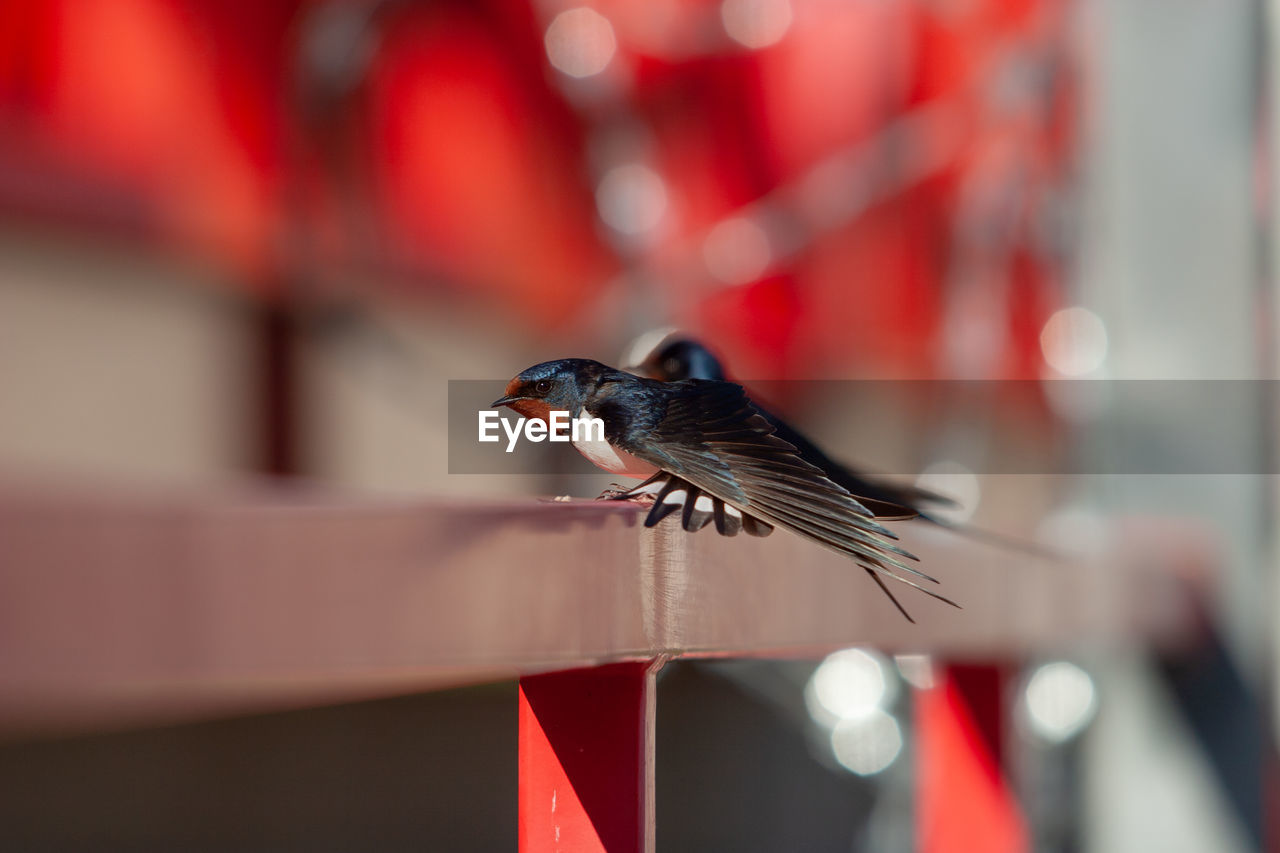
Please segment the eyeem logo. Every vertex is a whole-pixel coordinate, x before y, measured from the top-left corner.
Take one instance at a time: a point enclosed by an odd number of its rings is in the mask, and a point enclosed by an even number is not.
[[[605,441],[604,423],[600,418],[586,417],[571,418],[569,411],[552,410],[548,413],[548,421],[521,417],[514,421],[502,419],[497,411],[482,410],[478,412],[478,440],[483,443],[495,443],[500,441],[499,425],[509,440],[505,452],[512,453],[522,431],[525,439],[537,443],[548,439],[553,442],[572,442],[576,444],[583,442]]]

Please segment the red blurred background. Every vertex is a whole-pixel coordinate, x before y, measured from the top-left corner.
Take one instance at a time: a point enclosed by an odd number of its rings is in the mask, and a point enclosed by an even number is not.
[[[1256,723],[1274,719],[1274,577],[1279,552],[1276,479],[1235,474],[1276,470],[1275,394],[1267,382],[1249,383],[1241,410],[1205,415],[1239,450],[1236,467],[1199,473],[1179,464],[1203,451],[1197,425],[1172,422],[1160,409],[1136,413],[1124,438],[1088,468],[1090,401],[1056,400],[1041,378],[1251,380],[1277,376],[1274,216],[1275,63],[1261,37],[1264,3],[1152,4],[1129,0],[601,0],[328,0],[0,0],[0,487],[25,499],[29,482],[62,479],[114,502],[123,484],[261,487],[261,474],[306,477],[327,485],[461,496],[589,491],[552,462],[532,477],[455,476],[449,468],[449,380],[504,380],[533,362],[579,355],[616,363],[628,340],[652,327],[677,326],[709,342],[739,379],[999,380],[1015,414],[925,399],[917,412],[862,410],[797,382],[774,385],[779,403],[835,454],[892,473],[942,470],[979,526],[1029,539],[1056,529],[1089,554],[1110,548],[1127,515],[1200,537],[1212,622],[1230,653],[1214,663],[1236,692],[1163,673],[1190,712],[1178,730],[1144,648],[1110,658],[1082,637],[1079,653],[1097,676],[1103,711],[1082,752],[1018,752],[1065,770],[1037,796],[1063,836],[1043,849],[1235,849],[1219,793],[1236,794],[1236,818],[1261,838],[1260,766],[1274,751]],[[119,810],[145,836],[183,766],[163,733],[141,732],[143,746],[97,753],[93,737],[69,748],[66,774],[31,788],[26,767],[50,767],[62,746],[0,746],[0,787],[44,804],[35,822],[56,833],[74,811],[94,838]],[[369,753],[337,710],[297,752],[331,746],[334,801],[347,802],[345,766],[376,776],[391,759]],[[428,698],[442,755],[468,730],[478,754],[496,729],[468,707],[515,708],[508,696]],[[217,732],[174,731],[212,765],[259,742],[290,743],[296,721],[265,718]],[[826,773],[765,702],[751,749],[789,730],[791,771]],[[458,774],[493,796],[508,757],[494,746],[487,768],[454,754]],[[279,760],[286,798],[313,794],[308,764],[286,749]],[[421,716],[406,704],[384,749],[397,757],[422,736]],[[689,730],[697,743],[770,682],[752,673],[721,715]],[[690,721],[730,679],[715,675],[668,719]],[[157,769],[147,790],[117,810],[118,779]],[[413,827],[423,803],[370,795],[369,814],[397,805]],[[1032,477],[989,461],[1051,457]],[[234,830],[253,804],[208,818]],[[225,790],[253,792],[240,774],[217,771]],[[175,809],[170,832],[200,832]],[[772,774],[780,792],[800,775]]]
[[[327,298],[313,271],[358,270],[369,284],[356,296],[377,299],[379,290],[457,298],[534,337],[563,335],[607,316],[600,341],[637,331],[647,319],[690,328],[717,344],[740,375],[762,378],[845,376],[1036,378],[1042,373],[1039,330],[1062,301],[1062,200],[1072,174],[1075,109],[1072,47],[1060,0],[877,3],[704,2],[600,3],[603,29],[569,19],[562,40],[568,53],[596,50],[600,71],[577,78],[550,65],[544,33],[564,7],[552,2],[274,2],[231,4],[185,0],[122,0],[0,3],[0,207],[13,216],[70,221],[197,256],[264,300]],[[597,205],[623,212],[602,222]]]

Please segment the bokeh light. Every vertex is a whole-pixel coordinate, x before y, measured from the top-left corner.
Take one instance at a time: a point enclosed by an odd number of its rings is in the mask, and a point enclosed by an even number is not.
[[[894,660],[900,674],[907,683],[918,689],[930,689],[935,686],[935,681],[932,658],[928,655],[920,654],[903,654],[895,656]]]
[[[892,764],[902,751],[903,741],[899,725],[891,715],[879,709],[874,709],[865,716],[855,719],[842,720],[831,732],[830,741],[832,751],[837,761],[848,770],[858,775],[867,776],[881,772]]]
[[[726,32],[733,40],[746,47],[756,49],[774,45],[785,36],[793,21],[793,13],[790,0],[724,0],[721,6],[721,18]]]
[[[1072,663],[1060,661],[1046,664],[1038,668],[1029,680],[1025,690],[1025,708],[1030,729],[1043,740],[1054,744],[1064,742],[1079,733],[1092,719],[1096,711],[1097,700],[1094,684],[1088,673]]]
[[[743,284],[759,278],[767,269],[772,259],[772,251],[768,234],[764,227],[753,219],[746,217],[732,217],[717,224],[706,237],[703,246],[703,258],[709,273],[715,278],[726,284]]]
[[[853,648],[839,651],[828,656],[814,671],[805,689],[804,698],[811,717],[815,722],[826,727],[833,727],[842,721],[855,720],[869,715],[890,703],[896,694],[897,684],[886,677],[885,665],[879,656],[865,650]]]
[[[600,181],[596,193],[597,207],[602,220],[616,230],[628,235],[640,235],[653,230],[660,223],[667,208],[668,201],[665,183],[657,173],[645,165],[630,163],[610,169]]]
[[[613,28],[608,19],[591,8],[580,7],[561,12],[552,21],[545,33],[544,42],[548,59],[557,70],[572,77],[583,78],[598,74],[606,69],[616,54],[617,43]]]
[[[1082,307],[1077,306],[1062,309],[1054,313],[1045,324],[1040,334],[1040,345],[1046,363],[1061,375],[1071,377],[1086,376],[1101,367],[1106,358],[1108,350],[1108,337],[1104,323],[1096,314]]]

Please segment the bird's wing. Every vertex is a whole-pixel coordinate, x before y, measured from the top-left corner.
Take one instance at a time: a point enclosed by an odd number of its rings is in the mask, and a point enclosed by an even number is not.
[[[856,471],[846,466],[833,463],[837,466],[838,474],[834,479],[862,500],[871,499],[890,505],[906,506],[922,515],[919,509],[922,505],[931,504],[947,508],[957,508],[961,505],[953,498],[916,485],[892,482],[886,479]]]
[[[935,579],[902,561],[917,558],[890,541],[898,538],[872,518],[869,511],[819,469],[798,456],[794,446],[774,435],[773,427],[755,410],[740,386],[723,382],[691,380],[669,384],[664,415],[644,436],[623,437],[619,443],[626,451],[697,488],[702,493],[761,521],[790,530],[856,560],[863,568],[884,574],[953,605],[955,603],[902,576],[896,569],[936,583]],[[696,503],[697,496],[685,495],[683,501]],[[670,501],[655,503],[655,513]]]
[[[777,416],[753,403],[755,407],[774,429],[775,435],[795,447],[798,455],[819,468],[834,482],[845,489],[879,520],[906,520],[918,516],[917,503],[933,494],[910,486],[899,486],[864,476],[843,464],[834,460],[802,433]]]
[[[905,521],[920,517],[921,513],[914,508],[901,504],[888,502],[858,494],[850,490],[851,494],[855,494],[857,500],[879,521]],[[848,490],[848,486],[838,480],[834,481]]]

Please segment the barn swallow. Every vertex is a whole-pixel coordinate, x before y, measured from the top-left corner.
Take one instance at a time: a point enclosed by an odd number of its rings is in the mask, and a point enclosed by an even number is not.
[[[749,400],[741,386],[726,381],[691,378],[677,381],[651,380],[586,359],[564,359],[535,365],[515,376],[493,407],[507,406],[524,416],[549,422],[550,411],[568,411],[571,417],[591,416],[604,422],[604,440],[575,440],[574,446],[595,465],[611,473],[647,479],[623,497],[649,496],[655,499],[644,524],[650,528],[679,510],[685,530],[695,531],[713,522],[721,535],[764,534],[779,526],[853,559],[868,573],[908,620],[914,621],[884,582],[888,577],[952,605],[960,605],[914,581],[939,581],[905,562],[919,559],[894,543],[898,537],[878,522],[868,508],[799,454]]]
[[[776,435],[796,447],[799,455],[849,492],[879,520],[904,520],[913,517],[973,538],[1051,559],[1058,556],[1034,545],[970,526],[956,523],[936,514],[933,508],[959,506],[956,501],[939,493],[913,485],[890,482],[858,471],[831,458],[803,434],[755,402],[753,407],[773,426]],[[702,343],[671,331],[654,338],[641,338],[629,356],[630,370],[644,376],[665,381],[676,381],[696,378],[727,381],[728,376],[720,360]]]

